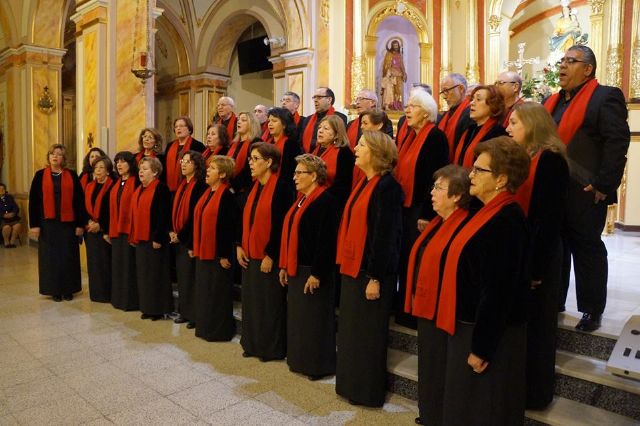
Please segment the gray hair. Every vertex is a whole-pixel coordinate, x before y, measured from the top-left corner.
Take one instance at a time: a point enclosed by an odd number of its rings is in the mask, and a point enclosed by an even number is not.
[[[410,90],[418,89],[422,89],[426,91],[431,95],[433,95],[433,91],[432,86],[428,84],[418,83],[414,83],[412,89]]]
[[[408,102],[421,107],[426,111],[428,121],[432,122],[436,121],[438,112],[437,105],[435,101],[432,96],[423,89],[415,90],[412,91]]]
[[[457,73],[450,73],[447,77],[451,78],[455,85],[459,85],[458,84],[462,85],[465,89],[466,91],[467,87],[467,81],[465,77],[461,74]]]
[[[375,102],[375,103],[377,107],[378,102],[378,98],[376,94],[373,90],[367,89],[366,88],[360,90],[357,95],[359,97],[361,96],[366,98]]]
[[[234,99],[228,96],[223,96],[219,98],[219,102],[220,101],[222,100],[227,102],[232,106],[230,107],[235,108],[235,104]]]
[[[592,66],[593,68],[591,73],[588,77],[594,77],[596,72],[597,66],[597,61],[594,53],[590,47],[582,45],[572,45],[567,51],[575,50],[573,51],[579,51],[583,53],[583,59],[584,63]]]

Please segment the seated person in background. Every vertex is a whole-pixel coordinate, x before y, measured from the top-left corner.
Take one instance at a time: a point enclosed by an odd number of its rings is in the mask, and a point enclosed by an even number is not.
[[[19,208],[14,199],[7,191],[5,183],[0,183],[0,222],[2,230],[3,242],[5,248],[16,248],[16,242],[19,238],[21,227],[19,212]]]

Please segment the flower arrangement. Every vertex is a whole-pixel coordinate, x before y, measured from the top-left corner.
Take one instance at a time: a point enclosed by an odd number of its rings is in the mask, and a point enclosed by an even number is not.
[[[559,90],[559,65],[557,64],[552,65],[548,64],[542,71],[535,76],[529,76],[525,74],[525,76],[522,87],[522,94],[525,98],[540,102],[552,94]]]

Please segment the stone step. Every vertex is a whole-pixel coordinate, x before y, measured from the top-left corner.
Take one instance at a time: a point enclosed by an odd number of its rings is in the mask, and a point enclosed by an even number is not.
[[[544,410],[527,410],[525,413],[526,418],[531,420],[535,423],[527,422],[529,424],[541,424],[555,426],[629,426],[633,425],[637,426],[639,422],[630,418],[579,402],[561,397],[555,397],[552,403]]]
[[[575,326],[581,317],[581,313],[568,311],[558,315],[558,349],[586,356],[600,359],[607,361],[621,333],[624,326],[624,322],[609,318],[605,315],[603,319],[601,328],[592,333],[586,333],[575,330]]]

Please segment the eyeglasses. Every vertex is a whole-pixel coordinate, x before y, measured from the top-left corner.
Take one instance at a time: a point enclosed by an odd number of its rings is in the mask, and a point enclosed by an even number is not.
[[[186,159],[184,159],[184,158],[180,160],[180,163],[185,165],[193,163],[192,162],[192,160]]]
[[[586,61],[578,59],[574,57],[562,57],[556,64],[556,65],[560,65],[564,63],[568,64],[569,65],[576,63],[586,63]]]
[[[256,156],[250,156],[246,159],[250,162],[254,162],[254,163],[260,160],[264,160],[264,158]]]
[[[361,97],[357,97],[355,100],[356,104],[358,102],[366,101],[364,100],[374,102],[376,101],[370,98]]]
[[[300,176],[302,174],[310,174],[314,173],[309,171],[295,170],[294,173],[295,176]]]
[[[484,168],[475,165],[473,166],[472,167],[470,173],[472,173],[477,174],[483,172],[490,173],[494,172],[492,170]]]
[[[330,98],[330,96],[326,95],[316,95],[312,96],[313,101],[314,100],[317,100],[323,98]]]
[[[442,186],[437,184],[433,184],[432,186],[432,190],[439,191],[448,191],[448,188]]]
[[[514,84],[517,82],[513,81],[506,81],[498,80],[493,84],[496,86],[500,86],[506,84]]]
[[[439,93],[442,95],[447,96],[451,90],[460,86],[460,84],[457,84],[449,88],[445,88],[440,91]]]

